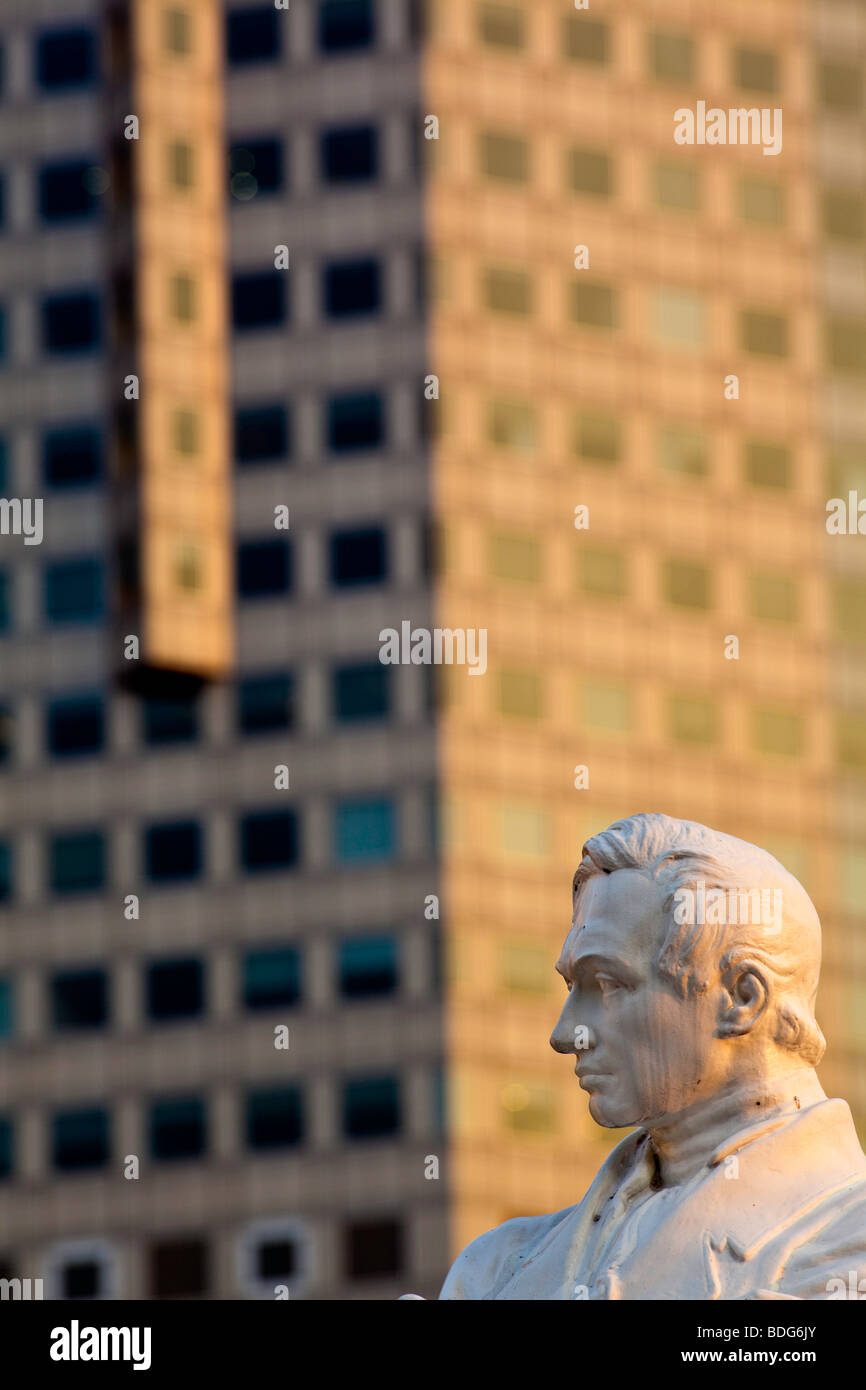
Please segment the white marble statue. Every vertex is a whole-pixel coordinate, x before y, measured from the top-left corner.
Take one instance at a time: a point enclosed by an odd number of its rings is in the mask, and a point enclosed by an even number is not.
[[[556,966],[569,992],[550,1041],[556,1051],[571,1056],[593,1120],[605,1127],[638,1126],[613,1149],[581,1202],[553,1214],[513,1219],[478,1237],[458,1256],[443,1285],[441,1299],[523,1300],[622,1299],[632,1300],[807,1299],[866,1297],[866,1164],[846,1102],[826,1097],[814,1070],[826,1045],[813,1013],[820,965],[820,922],[803,886],[770,855],[753,845],[694,823],[643,813],[617,823],[588,841],[574,879],[572,924]]]

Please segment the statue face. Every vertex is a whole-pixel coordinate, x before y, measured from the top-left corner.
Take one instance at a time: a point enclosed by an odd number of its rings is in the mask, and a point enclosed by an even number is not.
[[[569,994],[550,1042],[556,1051],[576,1054],[575,1071],[590,1097],[589,1111],[599,1125],[614,1127],[648,1124],[681,1111],[695,1100],[712,1094],[722,1084],[724,1043],[714,1036],[724,995],[719,980],[713,980],[706,992],[686,1000],[658,972],[656,962],[667,927],[662,891],[651,878],[633,869],[594,877],[585,884],[557,968],[569,987]]]

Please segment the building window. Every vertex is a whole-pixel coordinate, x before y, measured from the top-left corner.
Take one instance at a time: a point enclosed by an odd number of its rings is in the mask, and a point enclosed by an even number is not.
[[[780,85],[779,61],[777,55],[770,51],[740,46],[735,49],[733,56],[733,82],[742,89],[769,94],[778,92]]]
[[[349,938],[340,943],[338,958],[338,987],[342,997],[355,1000],[394,994],[398,987],[398,947],[395,938],[386,936]]]
[[[670,559],[663,563],[662,572],[663,591],[666,602],[676,607],[705,610],[712,606],[712,578],[709,568],[701,562],[681,559]]]
[[[740,315],[740,339],[743,350],[755,355],[779,358],[787,357],[789,353],[789,333],[787,319],[782,314],[751,310],[743,310]]]
[[[170,284],[170,306],[173,317],[181,322],[192,322],[196,316],[196,285],[191,276],[185,273],[178,273],[171,277]]]
[[[0,840],[0,902],[7,902],[12,897],[13,887],[13,854],[11,845],[7,842]]]
[[[168,160],[169,182],[176,188],[186,190],[191,188],[194,184],[195,154],[194,147],[184,141],[173,141],[168,147]]]
[[[533,406],[524,401],[500,398],[491,401],[488,408],[487,432],[490,442],[496,446],[510,449],[525,454],[533,453],[537,449],[539,428],[537,412]]]
[[[180,542],[175,549],[173,578],[178,589],[192,591],[202,586],[202,552],[196,544],[189,542]]]
[[[63,1172],[71,1172],[102,1168],[108,1164],[110,1157],[109,1117],[104,1109],[96,1107],[60,1111],[54,1116],[52,1130],[52,1152],[54,1169]]]
[[[339,864],[373,863],[386,862],[396,856],[396,822],[395,807],[392,800],[383,798],[369,799],[365,798],[338,803],[334,815],[334,836],[335,858]]]
[[[482,296],[484,306],[493,312],[517,316],[527,316],[532,313],[533,299],[533,287],[531,278],[525,271],[500,267],[485,270],[482,282]]]
[[[537,583],[541,575],[541,545],[534,536],[500,532],[491,534],[488,544],[488,569],[494,578],[512,580],[527,583]]]
[[[738,184],[740,215],[745,222],[755,225],[776,228],[783,226],[786,220],[786,198],[784,186],[779,183],[753,177],[742,177]]]
[[[13,750],[15,722],[12,709],[8,703],[0,703],[0,766],[10,762]]]
[[[98,482],[103,475],[103,434],[98,426],[90,424],[75,424],[49,430],[43,435],[42,454],[43,477],[46,486],[57,488],[82,487]]]
[[[505,1087],[501,1099],[505,1123],[508,1128],[518,1132],[548,1134],[555,1128],[556,1114],[553,1093],[548,1086],[528,1085],[516,1082]]]
[[[153,1102],[150,1111],[150,1150],[153,1158],[158,1161],[174,1161],[201,1157],[205,1151],[207,1142],[205,1102],[200,1097],[188,1096]]]
[[[352,1222],[346,1228],[346,1273],[349,1280],[382,1279],[393,1278],[404,1271],[404,1235],[402,1223],[396,1219],[378,1219]]]
[[[263,734],[293,728],[295,723],[295,694],[293,677],[285,673],[274,673],[265,675],[246,677],[239,682],[237,694],[237,719],[239,731],[249,735]]]
[[[104,1028],[108,1021],[108,979],[105,971],[99,967],[90,969],[61,971],[53,974],[50,987],[54,1028],[60,1030],[83,1030]]]
[[[154,1243],[150,1251],[150,1291],[153,1298],[179,1298],[205,1296],[209,1288],[209,1277],[207,1247],[204,1239],[192,1238],[175,1238]]]
[[[612,286],[579,279],[570,286],[570,311],[572,321],[582,326],[611,330],[617,328],[619,316],[617,294]]]
[[[283,1006],[292,1006],[298,1004],[301,998],[301,964],[299,951],[293,947],[251,949],[244,957],[242,975],[242,1003],[249,1010],[270,1010]]]
[[[701,297],[683,289],[664,287],[655,291],[653,301],[653,333],[657,342],[664,346],[696,349],[701,347],[706,339],[706,307]]]
[[[822,106],[830,110],[842,113],[856,113],[862,111],[864,104],[864,88],[863,73],[859,64],[850,63],[834,60],[819,62],[816,72],[818,99]]]
[[[375,16],[373,0],[320,0],[319,11],[318,40],[320,51],[327,54],[338,54],[371,47],[375,41]]]
[[[173,412],[172,417],[173,436],[172,441],[174,449],[179,455],[192,456],[199,452],[199,417],[194,411],[187,409],[178,409]]]
[[[760,440],[750,440],[745,442],[743,463],[745,478],[753,486],[777,489],[788,489],[792,484],[792,462],[790,450],[787,446],[770,441]]]
[[[856,577],[838,577],[833,587],[832,597],[833,603],[833,621],[836,632],[843,640],[863,643],[866,638],[866,582]]]
[[[44,600],[46,617],[49,621],[60,624],[93,622],[100,619],[104,612],[104,571],[102,562],[94,557],[69,560],[60,560],[47,563],[44,574]]]
[[[93,83],[97,75],[97,51],[96,36],[91,29],[79,26],[50,30],[38,36],[35,49],[35,74],[37,83],[47,92],[64,92]]]
[[[502,670],[498,675],[496,691],[496,703],[498,712],[510,717],[535,719],[541,717],[544,706],[544,688],[542,678],[534,671]]]
[[[827,357],[830,366],[841,373],[861,375],[866,371],[866,320],[857,318],[833,318],[827,324]]]
[[[101,830],[55,833],[49,840],[49,879],[52,892],[59,894],[93,892],[104,888],[106,873],[106,853],[105,838]]]
[[[382,447],[385,441],[385,416],[383,395],[378,391],[364,391],[337,394],[329,399],[327,407],[327,442],[329,450],[334,453],[358,452]]]
[[[291,1147],[301,1142],[304,1136],[304,1122],[302,1096],[298,1086],[282,1086],[251,1091],[246,1097],[246,1141],[249,1148],[255,1150],[270,1150]]]
[[[574,437],[574,452],[584,459],[605,465],[618,463],[623,451],[621,422],[616,415],[594,411],[582,410],[575,417]]]
[[[323,301],[325,314],[332,319],[344,319],[375,314],[380,311],[382,302],[381,267],[376,258],[367,257],[352,260],[329,263],[323,270]]]
[[[526,38],[526,17],[523,8],[514,4],[496,3],[485,0],[477,6],[478,36],[481,42],[489,46],[508,50],[517,51],[525,46]]]
[[[96,694],[82,694],[68,697],[59,697],[50,701],[46,711],[46,744],[51,754],[56,757],[85,756],[101,752],[105,742],[105,713],[103,696]]]
[[[479,163],[482,174],[488,177],[506,182],[517,183],[525,183],[530,178],[530,147],[528,141],[521,137],[500,132],[483,132],[479,137]]]
[[[667,720],[670,737],[677,743],[692,745],[705,745],[715,742],[718,736],[718,711],[714,702],[705,696],[675,694],[667,698]]]
[[[237,592],[242,599],[258,599],[290,592],[292,585],[292,554],[289,542],[284,539],[239,542],[237,549]]]
[[[332,534],[330,540],[330,569],[331,583],[336,587],[345,588],[385,582],[387,575],[387,537],[382,527],[369,527],[356,530],[339,531]]]
[[[226,50],[229,65],[236,66],[272,61],[281,57],[281,47],[280,12],[272,4],[249,8],[231,9],[227,15]]]
[[[0,1181],[8,1180],[13,1174],[15,1166],[15,1137],[13,1120],[8,1115],[0,1114]],[[2,1270],[4,1276],[6,1271]]]
[[[291,1298],[303,1292],[308,1282],[310,1273],[310,1239],[305,1227],[295,1220],[283,1218],[263,1218],[250,1224],[243,1233],[238,1246],[238,1280],[241,1290],[249,1296],[262,1299],[273,1299],[278,1286],[285,1286]]]
[[[145,862],[148,879],[156,883],[168,883],[187,880],[197,877],[202,870],[202,838],[200,825],[193,821],[150,825],[145,832]]]
[[[13,1035],[15,1019],[14,1008],[14,990],[12,982],[8,979],[0,977],[0,1039],[7,1040]]]
[[[591,729],[615,733],[628,733],[633,725],[632,695],[628,687],[618,682],[601,679],[587,679],[581,683],[580,696],[580,714],[582,721]]]
[[[41,166],[38,175],[38,193],[37,198],[39,215],[42,220],[49,223],[85,219],[97,211],[98,201],[94,193],[93,170],[94,160],[78,158],[49,163]]]
[[[610,156],[603,151],[583,148],[570,148],[567,153],[567,183],[570,191],[602,197],[610,197],[614,190],[613,163]]]
[[[195,957],[151,961],[148,965],[145,976],[146,1007],[148,1018],[157,1022],[169,1022],[197,1017],[204,1012],[205,987],[203,962]]]
[[[563,24],[564,48],[565,56],[575,61],[595,66],[604,65],[610,61],[611,47],[609,26],[605,21],[588,19],[585,15],[572,15],[565,17]]]
[[[174,6],[165,10],[163,14],[163,42],[166,50],[180,56],[188,55],[192,48],[191,23],[189,12],[179,7]]]
[[[796,582],[787,576],[762,572],[751,574],[748,579],[749,608],[752,617],[764,621],[784,623],[795,623],[798,617],[798,592]]]
[[[323,131],[320,138],[320,169],[322,182],[340,185],[376,180],[379,169],[379,144],[377,127],[367,124],[329,128]]]
[[[552,982],[552,966],[549,952],[540,947],[527,945],[520,943],[506,943],[502,957],[502,983],[505,988],[516,993],[541,996],[550,994]]]
[[[234,446],[236,459],[241,465],[266,463],[287,457],[290,452],[290,419],[289,408],[284,404],[262,404],[262,405],[238,407],[235,412],[234,423]]]
[[[283,142],[278,138],[271,137],[245,141],[234,146],[229,153],[230,188],[234,197],[241,201],[248,201],[260,194],[276,193],[282,190],[284,185],[284,155]]]
[[[246,814],[240,819],[240,855],[243,868],[248,872],[266,872],[292,868],[297,864],[299,855],[297,815],[294,811],[266,811]]]
[[[866,734],[862,712],[842,711],[836,718],[836,754],[838,763],[844,771],[861,775],[866,771]],[[863,913],[863,900],[857,906],[858,913]]]
[[[44,297],[42,303],[42,337],[44,350],[49,353],[65,354],[91,350],[99,347],[101,340],[101,306],[99,296],[92,292],[81,291],[52,294]]]
[[[860,191],[848,189],[829,189],[823,192],[821,201],[823,230],[828,238],[843,241],[860,243],[866,236],[866,196]]]
[[[709,471],[709,438],[701,431],[681,426],[668,425],[659,427],[656,443],[658,464],[665,472],[690,477],[705,477]]]
[[[376,661],[371,663],[358,663],[339,666],[333,671],[333,698],[334,716],[339,723],[350,723],[386,719],[390,712],[390,668]]]
[[[143,698],[141,707],[143,741],[150,745],[161,745],[194,741],[198,735],[198,707],[195,699],[173,700],[154,698]]]
[[[623,598],[627,592],[627,583],[626,560],[623,552],[610,547],[590,546],[581,545],[577,557],[579,583],[584,592],[594,597],[611,598]]]
[[[803,727],[801,717],[796,713],[777,707],[764,707],[753,710],[752,729],[753,743],[757,751],[773,755],[791,757],[799,755],[803,750]]]
[[[113,1248],[106,1242],[98,1239],[63,1241],[51,1248],[46,1257],[45,1296],[50,1299],[100,1300],[117,1298],[118,1272],[117,1261]]]
[[[276,270],[236,274],[232,282],[232,303],[233,323],[236,330],[243,331],[280,327],[286,321],[288,296],[286,272]]]
[[[654,202],[659,208],[679,211],[694,212],[698,210],[700,202],[700,185],[698,172],[694,167],[678,162],[657,160],[652,167],[652,194]]]
[[[401,1122],[400,1080],[391,1076],[350,1080],[345,1085],[343,1095],[343,1134],[350,1139],[378,1138],[393,1135],[399,1131]]]
[[[8,571],[0,570],[0,633],[8,632],[12,625],[12,590],[13,580],[12,576]]]
[[[696,74],[696,63],[697,51],[694,39],[689,34],[667,31],[654,31],[648,34],[648,52],[650,72],[656,80],[668,83],[689,83],[694,81]]]

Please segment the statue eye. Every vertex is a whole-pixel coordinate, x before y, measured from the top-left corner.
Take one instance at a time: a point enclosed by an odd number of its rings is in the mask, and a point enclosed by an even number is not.
[[[620,983],[608,975],[597,975],[596,980],[601,994],[603,998],[607,998],[613,993],[621,988]]]

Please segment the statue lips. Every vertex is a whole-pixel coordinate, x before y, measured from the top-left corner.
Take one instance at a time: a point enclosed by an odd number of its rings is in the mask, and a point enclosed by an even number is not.
[[[581,1088],[586,1090],[591,1089],[597,1089],[599,1081],[606,1079],[606,1074],[598,1071],[587,1068],[582,1070],[577,1065],[574,1072],[578,1077]]]

